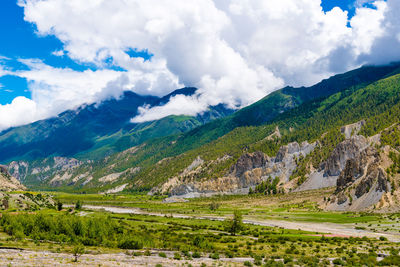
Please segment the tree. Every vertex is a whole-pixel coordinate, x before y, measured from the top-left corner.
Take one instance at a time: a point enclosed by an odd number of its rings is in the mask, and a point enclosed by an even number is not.
[[[82,202],[79,200],[78,200],[75,205],[75,209],[78,210],[80,210],[82,207]]]
[[[231,233],[231,235],[237,235],[235,234],[244,228],[242,216],[241,212],[235,209],[233,219],[228,222],[227,227],[227,231]]]
[[[63,203],[59,201],[57,203],[57,210],[60,211],[63,209]]]
[[[83,245],[81,244],[78,245],[73,248],[73,250],[74,262],[78,262],[79,257],[85,253],[85,249]]]

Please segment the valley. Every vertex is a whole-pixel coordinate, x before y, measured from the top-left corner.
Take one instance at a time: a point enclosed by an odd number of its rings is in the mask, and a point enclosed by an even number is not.
[[[236,111],[220,106],[211,107],[208,112],[195,116],[175,116],[144,123],[133,123],[129,120],[143,103],[151,100],[154,106],[164,105],[171,95],[161,98],[150,98],[129,94],[118,100],[109,100],[98,106],[82,106],[77,110],[64,113],[55,118],[3,131],[0,135],[1,166],[0,171],[1,192],[0,245],[1,264],[28,265],[32,258],[36,265],[130,266],[135,265],[166,266],[330,266],[384,266],[399,265],[400,258],[400,64],[376,67],[366,66],[322,81],[314,86],[297,88],[287,87],[270,94],[252,105]],[[176,90],[172,95],[193,95],[195,87]],[[79,129],[77,137],[78,142],[65,138],[65,133]],[[77,147],[60,146],[64,141]]]
[[[83,223],[82,242],[86,243],[84,255],[79,257],[79,265],[92,265],[113,266],[117,261],[121,266],[138,265],[153,265],[172,266],[190,264],[194,266],[208,265],[239,266],[264,263],[268,266],[293,263],[300,265],[329,265],[335,262],[350,264],[361,260],[367,264],[377,264],[384,265],[395,260],[391,255],[400,249],[399,214],[325,212],[317,209],[318,200],[331,193],[331,188],[315,192],[311,191],[274,196],[267,200],[264,196],[217,196],[210,198],[200,198],[178,203],[165,203],[163,197],[124,195],[80,195],[56,193],[53,198],[63,203],[63,211],[42,210],[30,224],[41,218],[43,227],[54,218],[64,222],[76,218]],[[27,263],[34,258],[36,265],[47,264],[65,265],[73,263],[75,246],[67,240],[74,238],[75,234],[64,237],[58,233],[63,224],[57,223],[43,238],[48,240],[34,241],[29,238],[33,233],[29,234],[27,240],[9,237],[18,236],[8,218],[2,218],[1,224],[7,232],[0,236],[2,244],[23,250],[11,250],[3,260],[17,265]],[[103,239],[111,233],[101,231],[104,223],[118,225],[130,233],[128,237],[113,241],[111,236]],[[229,229],[229,223],[235,211],[239,211],[243,217],[243,226],[234,236]],[[41,228],[37,234],[46,234],[46,230]],[[83,205],[80,209],[75,208],[77,201]],[[95,231],[96,235],[92,236],[89,231]],[[18,220],[24,220],[20,214]],[[108,242],[117,242],[115,246]],[[0,254],[6,252],[0,248]],[[72,220],[72,228],[76,227]],[[60,242],[61,237],[66,241]]]

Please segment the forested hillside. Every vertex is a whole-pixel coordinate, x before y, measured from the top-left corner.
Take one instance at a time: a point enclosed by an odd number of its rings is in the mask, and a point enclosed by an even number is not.
[[[111,99],[98,104],[84,105],[74,110],[65,111],[56,117],[40,121],[24,126],[9,129],[0,133],[0,162],[8,163],[12,160],[32,161],[49,157],[77,157],[81,159],[99,159],[141,143],[149,139],[174,134],[180,134],[218,118],[231,114],[233,110],[225,108],[222,104],[211,108],[203,114],[196,116],[170,116],[157,121],[140,123],[131,123],[130,120],[138,114],[138,108],[145,105],[152,106],[164,105],[172,97],[178,95],[193,95],[197,89],[190,87],[177,90],[161,98],[150,96],[142,96],[128,91],[123,94],[120,99]]]
[[[164,183],[171,178],[179,176],[188,171],[188,167],[195,169],[200,166],[196,173],[185,178],[189,180],[212,180],[229,175],[232,167],[243,154],[260,151],[274,158],[282,146],[292,142],[300,143],[304,141],[311,143],[317,140],[320,144],[307,159],[312,161],[315,168],[328,158],[329,154],[343,138],[339,131],[340,127],[362,120],[367,120],[360,133],[370,137],[398,120],[399,104],[399,76],[394,66],[380,68],[376,67],[367,67],[333,77],[309,88],[301,88],[297,90],[286,88],[276,92],[254,104],[227,117],[196,128],[184,134],[152,139],[144,144],[99,160],[87,162],[81,162],[72,168],[65,170],[57,169],[27,176],[26,183],[39,188],[93,192],[113,190],[147,191]],[[300,159],[295,163],[299,166],[293,171],[293,176],[299,176],[302,184],[305,179],[307,161]],[[31,169],[39,166],[46,167],[46,161],[38,161],[32,164]],[[387,77],[371,84],[371,80]],[[310,101],[312,92],[316,97]],[[269,118],[264,114],[274,114]],[[291,106],[287,103],[296,103]]]

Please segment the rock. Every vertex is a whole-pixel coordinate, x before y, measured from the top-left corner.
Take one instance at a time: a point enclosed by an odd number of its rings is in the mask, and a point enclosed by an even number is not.
[[[199,155],[184,171],[184,173],[188,173],[193,170],[195,169],[204,163],[204,161]]]
[[[289,144],[280,148],[275,159],[275,162],[282,162],[284,158],[288,156],[288,154],[292,154],[300,152],[300,145],[296,142],[292,142],[294,143],[289,143]]]
[[[378,151],[373,147],[365,143],[366,139],[359,136],[354,136],[338,145],[334,152],[329,160],[331,164],[327,168],[330,172],[335,174],[340,171],[339,176],[337,180],[335,194],[332,198],[336,195],[336,202],[327,204],[327,209],[331,210],[352,211],[361,211],[372,207],[377,204],[385,193],[390,191],[390,186],[385,172],[382,166],[382,158]],[[344,168],[340,170],[342,165],[343,159],[346,159]],[[351,200],[347,201],[349,197]]]
[[[345,167],[347,160],[357,158],[361,155],[359,154],[368,147],[368,143],[366,138],[362,136],[354,136],[340,143],[339,143],[330,156],[327,160],[325,166],[325,176],[339,176],[341,172]]]
[[[388,190],[387,180],[386,175],[382,169],[378,168],[378,164],[374,164],[370,166],[369,165],[368,171],[366,176],[357,186],[355,191],[355,195],[359,198],[370,191],[374,183],[378,184],[375,191],[383,192],[387,192]]]
[[[338,179],[337,180],[337,187],[336,191],[338,192],[344,189],[348,184],[353,182],[361,175],[363,171],[360,165],[360,161],[353,158],[354,159],[348,159],[346,163],[346,165],[344,169],[340,174]]]
[[[341,133],[345,135],[346,139],[350,139],[353,135],[357,135],[361,129],[366,123],[365,120],[361,120],[361,121],[341,127]]]
[[[216,194],[244,194],[248,193],[249,188],[257,185],[271,177],[272,178],[278,177],[282,181],[287,182],[290,176],[296,168],[296,159],[302,156],[304,157],[314,149],[316,144],[311,144],[304,142],[300,145],[295,142],[281,147],[275,158],[271,158],[262,152],[258,151],[251,153],[245,153],[233,164],[228,172],[225,176],[211,179],[200,180],[196,178],[198,173],[207,171],[207,167],[211,164],[219,164],[223,161],[228,160],[232,157],[224,156],[223,158],[215,160],[211,162],[203,162],[201,158],[195,159],[180,175],[170,178],[167,182],[160,186],[155,187],[151,190],[150,195],[158,192],[164,193],[168,192],[170,196],[190,197],[208,196]]]
[[[256,168],[264,167],[269,160],[270,160],[268,156],[263,153],[258,151],[259,152],[250,153],[246,153],[239,158],[235,165],[232,166],[230,173],[237,177],[241,177],[245,172]]]
[[[337,203],[340,205],[346,202],[347,202],[348,199],[347,198],[345,194],[343,193],[345,192],[340,192],[337,196]]]
[[[26,189],[17,179],[10,175],[6,166],[2,165],[0,165],[0,191],[7,191],[20,190],[24,190]]]

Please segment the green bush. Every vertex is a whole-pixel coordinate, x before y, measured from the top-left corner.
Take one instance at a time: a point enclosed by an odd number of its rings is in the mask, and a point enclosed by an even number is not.
[[[193,252],[192,257],[195,258],[200,258],[201,256],[201,254],[200,253],[196,251],[197,252]]]
[[[212,253],[209,255],[210,258],[216,260],[220,258],[219,254],[216,252]]]
[[[131,238],[126,238],[128,239],[123,240],[118,244],[118,248],[125,249],[142,249],[143,247],[143,243],[135,239]]]

